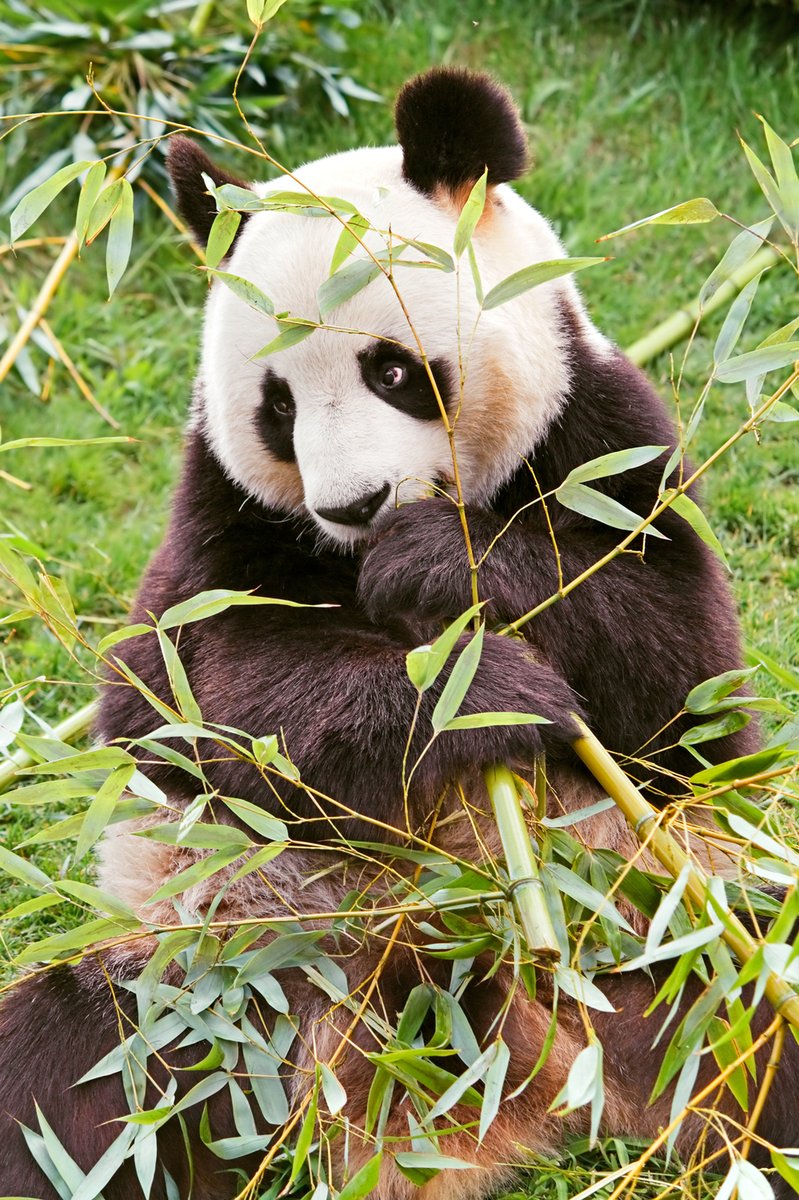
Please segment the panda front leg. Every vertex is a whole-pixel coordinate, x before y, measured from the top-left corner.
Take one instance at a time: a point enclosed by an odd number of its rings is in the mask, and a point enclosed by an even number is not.
[[[681,712],[686,695],[698,682],[740,665],[737,622],[719,564],[693,531],[677,517],[666,513],[658,523],[670,540],[649,539],[633,553],[620,553],[559,600],[544,608],[522,629],[525,636],[583,700],[591,727],[611,750],[632,756],[644,749],[667,774],[696,770],[686,751],[674,747],[691,720]],[[389,517],[363,562],[358,586],[360,600],[375,623],[402,619],[428,638],[438,622],[451,620],[471,603],[471,581],[459,515],[452,501],[437,498],[402,507]],[[490,621],[507,625],[557,595],[560,585],[576,580],[614,549],[622,535],[587,520],[554,516],[554,541],[542,518],[523,514],[511,523],[490,509],[466,508],[478,569],[478,584]],[[733,737],[709,744],[709,756],[720,759],[748,752],[754,745],[753,731],[746,728]]]
[[[209,630],[187,626],[181,644],[181,657],[205,721],[239,729],[255,737],[277,732],[301,775],[303,787],[278,782],[279,794],[271,789],[258,766],[220,747],[209,753],[203,767],[210,786],[221,794],[245,799],[304,823],[304,832],[316,840],[330,836],[329,819],[350,832],[346,811],[394,826],[404,818],[403,764],[407,778],[416,761],[409,794],[424,812],[448,782],[461,779],[496,761],[527,768],[544,747],[554,755],[577,734],[573,715],[580,703],[570,687],[547,665],[537,661],[524,644],[487,633],[478,666],[461,712],[510,711],[537,714],[550,723],[444,732],[434,738],[430,717],[459,651],[471,635],[464,635],[437,682],[420,696],[407,674],[406,655],[413,645],[382,630],[367,629],[341,609],[261,616],[256,609],[244,609],[212,618]],[[127,683],[106,688],[99,722],[102,738],[147,736],[154,719],[146,702]],[[137,638],[125,647],[126,662],[158,695],[169,701],[168,686],[154,639]],[[167,767],[150,766],[146,769],[156,782],[174,793],[176,784]],[[406,758],[411,729],[415,731]]]

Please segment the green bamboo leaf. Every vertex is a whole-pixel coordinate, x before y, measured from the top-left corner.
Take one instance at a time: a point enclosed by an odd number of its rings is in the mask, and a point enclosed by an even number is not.
[[[517,712],[483,712],[452,718],[448,723],[442,727],[442,732],[451,730],[523,725],[552,723],[547,719],[536,715]]]
[[[486,168],[480,177],[471,188],[470,193],[461,211],[456,227],[453,242],[453,250],[455,258],[459,259],[470,243],[475,229],[485,209],[488,168]]]
[[[379,1181],[382,1156],[382,1150],[365,1163],[349,1181],[339,1193],[338,1200],[363,1200],[373,1192]]]
[[[136,1133],[135,1126],[126,1125],[94,1165],[72,1194],[72,1200],[101,1200],[102,1190],[113,1178],[127,1157]]]
[[[418,1151],[399,1152],[395,1156],[396,1163],[408,1177],[414,1179],[414,1175],[418,1172],[429,1178],[434,1174],[443,1170],[468,1170],[475,1169],[477,1165],[466,1161],[434,1152]]]
[[[573,484],[562,484],[555,493],[558,500],[564,507],[603,524],[629,532],[635,529],[641,524],[642,518],[609,496],[581,483]],[[645,531],[648,535],[667,540],[651,523]]]
[[[319,1062],[322,1090],[327,1107],[331,1115],[335,1115],[341,1111],[346,1103],[347,1099],[346,1091],[327,1064]]]
[[[661,225],[706,223],[721,215],[712,201],[705,197],[699,197],[681,203],[629,224],[601,237],[597,241],[602,242],[621,235],[637,228],[652,224]]]
[[[67,185],[93,164],[87,161],[82,161],[64,166],[48,179],[25,195],[14,209],[10,219],[10,240],[12,244],[19,239]]]
[[[251,20],[259,30],[270,20],[272,19],[286,1],[287,0],[247,0],[247,10]]]
[[[318,1100],[319,1082],[317,1078],[309,1104],[294,1146],[291,1171],[288,1182],[289,1188],[306,1164],[308,1156],[313,1140],[318,1109]]]
[[[779,1174],[789,1185],[795,1192],[799,1193],[799,1156],[791,1156],[783,1154],[775,1150],[770,1151],[772,1162]]]
[[[405,239],[401,245],[413,248],[423,254],[434,262],[443,270],[448,273],[454,272],[455,264],[452,257],[448,252],[437,246],[426,242],[415,239]]]
[[[478,1139],[478,1145],[482,1142],[499,1110],[507,1071],[510,1061],[510,1052],[506,1043],[500,1038],[495,1042],[496,1054],[490,1064],[485,1077],[484,1096],[480,1119]]]
[[[482,604],[478,604],[471,607],[448,626],[432,645],[419,647],[409,652],[406,658],[406,670],[411,681],[419,691],[425,691],[435,682],[449,657],[459,637],[471,620],[481,612]]]
[[[208,856],[193,864],[168,880],[149,897],[148,903],[153,903],[178,895],[222,870],[240,856],[241,850],[237,847],[231,850],[221,850],[212,852]]]
[[[758,377],[771,371],[791,365],[799,359],[799,342],[789,342],[752,351],[727,360],[719,365],[715,371],[715,378],[720,382],[728,383],[739,382]]]
[[[685,746],[697,745],[729,735],[743,728],[750,722],[751,718],[748,713],[737,711],[732,711],[721,714],[714,719],[692,727],[685,732],[679,739],[679,744]]]
[[[285,823],[269,815],[260,807],[248,801],[234,797],[220,796],[219,798],[230,810],[237,817],[270,841],[279,842],[288,842],[288,833]]]
[[[281,967],[292,967],[311,962],[319,957],[318,943],[325,935],[325,930],[306,930],[299,932],[279,935],[265,947],[252,953],[247,962],[238,972],[235,982],[236,986],[240,986],[262,975],[268,974]]]
[[[64,1183],[70,1187],[70,1196],[79,1188],[85,1177],[82,1170],[61,1144],[57,1136],[39,1107],[38,1103],[34,1101],[38,1120],[44,1145],[48,1155]]]
[[[278,319],[277,324],[280,331],[279,335],[264,347],[254,356],[255,360],[271,356],[275,353],[291,347],[301,342],[311,335],[320,326],[316,323],[296,321],[292,322]]]
[[[340,268],[337,272],[324,280],[317,290],[317,299],[321,320],[325,321],[330,314],[343,303],[360,292],[379,275],[383,273],[379,265],[369,259],[357,259]]]
[[[99,195],[106,176],[106,164],[101,161],[97,161],[89,168],[82,186],[77,208],[75,228],[79,244],[79,250],[82,249],[89,225],[92,210]]]
[[[309,606],[295,601],[261,596],[246,592],[224,589],[215,589],[201,592],[190,598],[170,607],[163,612],[157,623],[160,629],[166,630],[205,619],[225,611],[230,607],[275,605],[299,608],[304,607],[332,607],[328,604]]]
[[[606,256],[605,257],[576,258],[553,260],[533,264],[507,277],[489,291],[483,302],[483,309],[488,310],[504,304],[517,296],[553,279],[581,271],[609,260]]]
[[[782,344],[791,340],[793,335],[799,328],[799,315],[764,339],[756,349],[759,349],[774,345]]]
[[[756,673],[757,667],[730,670],[702,682],[690,691],[685,701],[685,707],[688,712],[694,714],[705,714],[715,712],[719,703],[743,686]]]
[[[611,452],[584,463],[570,471],[563,481],[561,486],[573,483],[583,483],[593,480],[612,476],[630,470],[654,460],[667,450],[668,446],[647,445]]]
[[[479,664],[484,638],[484,625],[471,639],[459,656],[432,714],[431,722],[435,733],[440,733],[457,713],[473,680]]]
[[[779,137],[763,117],[758,116],[763,126],[776,180],[784,217],[784,223],[792,242],[796,245],[799,238],[799,180],[791,149],[785,141]]]
[[[793,670],[788,666],[780,663],[762,651],[750,646],[746,646],[746,661],[761,665],[768,671],[777,682],[790,691],[799,691],[799,671]]]
[[[714,362],[717,366],[729,358],[738,342],[747,319],[762,276],[765,272],[761,271],[750,280],[734,300],[727,313],[716,341],[713,354]]]
[[[467,248],[470,269],[475,290],[475,295],[479,306],[482,309],[485,303],[485,295],[481,276],[473,244],[470,242]]]
[[[38,888],[50,889],[53,885],[51,879],[35,865],[0,844],[0,868],[7,874],[23,882]]]
[[[370,230],[370,222],[361,214],[357,212],[346,221],[333,252],[329,274],[331,278],[345,262],[362,241],[364,236]]]
[[[118,918],[97,918],[65,933],[50,936],[29,945],[13,960],[20,965],[40,961],[49,961],[76,951],[82,951],[100,941],[118,937],[126,933],[137,931],[141,927],[137,919],[125,920]]]
[[[117,644],[133,637],[153,632],[154,626],[142,623],[138,623],[115,631],[107,635],[101,639],[97,646],[97,652],[99,656],[103,657],[108,649]]]
[[[114,769],[97,792],[84,818],[80,831],[75,851],[75,861],[79,861],[94,844],[104,831],[113,813],[119,799],[136,770],[136,763],[129,763]]]
[[[0,915],[0,920],[16,920],[35,913],[47,908],[53,907],[64,903],[63,897],[54,893],[48,893],[36,896],[15,906]]]
[[[180,713],[189,723],[201,725],[203,720],[201,711],[192,691],[185,669],[175,646],[163,630],[157,628],[156,632],[167,672],[171,689]]]
[[[22,448],[53,447],[64,447],[79,446],[84,447],[108,444],[131,444],[137,440],[128,436],[108,436],[110,437],[86,438],[88,439],[76,438],[36,437],[18,439],[0,444],[0,452]]]
[[[121,202],[123,180],[119,178],[111,183],[101,191],[91,211],[85,238],[85,245],[91,245],[110,221]]]
[[[746,264],[763,245],[770,232],[774,218],[771,216],[741,231],[732,241],[726,251],[701,288],[699,295],[699,303],[703,307],[720,288],[737,270]]]
[[[209,263],[206,269],[208,273],[217,279],[235,295],[251,307],[267,316],[273,316],[275,311],[273,302],[252,282],[236,274],[216,269],[216,266]]]
[[[106,254],[106,264],[109,298],[112,296],[125,271],[129,260],[132,242],[134,218],[133,197],[132,189],[128,180],[123,178],[119,181],[121,185],[119,202],[110,220]]]
[[[689,495],[685,493],[678,495],[675,489],[669,489],[661,495],[661,500],[670,500],[670,508],[686,521],[698,535],[716,554],[728,570],[732,570],[723,548],[702,510]]]
[[[543,864],[541,869],[543,874],[553,881],[557,889],[578,902],[595,914],[600,914],[631,933],[635,932],[626,920],[616,909],[611,901],[574,871],[561,864],[552,862]]]
[[[206,263],[209,268],[216,268],[225,257],[230,249],[237,233],[241,222],[241,213],[232,209],[223,209],[216,216],[211,227],[206,248]]]
[[[426,1121],[431,1123],[439,1117],[450,1111],[473,1086],[477,1082],[483,1079],[487,1072],[498,1056],[500,1041],[492,1043],[446,1090],[440,1097],[427,1115]]]

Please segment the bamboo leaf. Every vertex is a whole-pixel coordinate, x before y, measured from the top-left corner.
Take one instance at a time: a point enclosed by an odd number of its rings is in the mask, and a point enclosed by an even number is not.
[[[89,219],[85,240],[86,245],[91,245],[96,239],[112,218],[122,198],[122,179],[117,179],[101,191],[92,209]]]
[[[770,232],[774,218],[771,216],[741,231],[732,241],[726,251],[701,288],[699,295],[699,306],[704,306],[720,288],[737,270],[746,264],[763,245]]]
[[[7,874],[25,883],[38,888],[50,889],[53,885],[52,881],[46,874],[33,864],[0,844],[0,868]]]
[[[432,645],[419,647],[409,652],[406,658],[406,670],[411,681],[419,691],[425,691],[435,682],[449,657],[459,637],[471,620],[479,614],[483,604],[478,604],[473,606],[451,623]]]
[[[608,257],[594,257],[551,260],[531,265],[509,276],[491,289],[485,297],[482,309],[488,310],[502,305],[521,294],[551,280],[583,270],[607,261]]]
[[[282,320],[278,320],[279,335],[259,351],[253,358],[258,359],[264,358],[295,345],[309,337],[318,327],[317,323],[303,322],[290,322]]]
[[[473,186],[459,216],[455,231],[453,243],[453,251],[456,259],[460,258],[467,247],[471,242],[474,231],[484,211],[486,200],[487,179],[488,169],[486,168],[483,173]]]
[[[220,796],[219,798],[237,817],[270,841],[277,842],[288,842],[288,833],[285,823],[269,815],[261,808],[253,803],[239,798]]]
[[[726,316],[716,341],[713,354],[714,362],[717,366],[729,358],[738,342],[749,314],[753,300],[764,271],[761,271],[750,280],[734,300]]]
[[[114,768],[96,794],[85,815],[78,838],[75,851],[75,860],[79,861],[103,833],[113,813],[119,799],[136,770],[136,763],[130,763]]]
[[[560,486],[555,493],[559,502],[565,507],[582,515],[606,525],[630,532],[641,524],[643,518],[604,493],[580,483],[568,483]],[[664,535],[650,524],[645,532],[649,535],[666,540]]]
[[[238,275],[217,269],[209,263],[206,269],[210,275],[217,279],[238,298],[257,311],[268,316],[274,316],[274,303],[254,283]]]
[[[452,718],[448,723],[442,727],[442,732],[451,730],[523,725],[552,723],[547,719],[536,715],[517,712],[483,712]]]
[[[224,589],[215,589],[201,592],[188,599],[170,607],[164,611],[157,623],[160,630],[166,630],[204,619],[225,611],[230,607],[275,605],[299,608],[308,606],[298,602],[277,598],[266,597],[246,592]],[[329,604],[309,607],[331,607]]]
[[[723,548],[702,510],[690,496],[685,493],[678,495],[675,489],[669,489],[661,495],[661,499],[670,502],[670,508],[686,521],[697,534],[716,554],[728,570],[732,570]]]
[[[715,378],[720,382],[726,383],[741,382],[793,364],[799,357],[799,342],[789,342],[752,351],[729,359],[719,365],[715,371]]]
[[[797,232],[793,225],[791,217],[786,210],[785,200],[777,183],[756,154],[743,139],[739,139],[752,172],[769,205],[793,242],[797,238]]]
[[[121,185],[119,202],[111,216],[106,253],[106,264],[109,298],[112,296],[128,264],[132,242],[134,216],[132,187],[128,180],[124,178],[118,181]]]
[[[485,1075],[484,1096],[479,1125],[478,1144],[482,1142],[499,1110],[507,1071],[510,1061],[510,1049],[500,1037],[495,1044],[496,1048],[496,1053]]]
[[[92,210],[101,190],[106,174],[106,163],[99,161],[92,164],[87,173],[82,186],[77,208],[75,228],[79,244],[79,251],[83,246],[88,228]]]
[[[357,259],[341,268],[322,282],[317,291],[317,301],[321,318],[324,322],[330,314],[343,303],[360,292],[379,275],[383,273],[379,265],[369,259]]]
[[[484,637],[484,625],[476,632],[459,656],[432,714],[431,722],[435,733],[440,733],[457,713],[475,676],[479,664]]]
[[[237,847],[231,850],[212,852],[206,857],[196,862],[169,879],[151,895],[146,903],[153,903],[170,898],[179,894],[216,874],[240,856],[241,850]]]
[[[330,276],[334,275],[361,242],[364,236],[370,230],[370,223],[364,216],[356,212],[345,224],[334,249],[331,261]]]
[[[378,1152],[362,1166],[343,1188],[339,1194],[338,1200],[362,1200],[373,1192],[379,1182],[382,1152]]]
[[[756,673],[757,667],[738,669],[722,673],[703,682],[692,689],[685,701],[685,707],[688,712],[696,714],[713,713],[720,702],[744,685]]]
[[[689,746],[701,744],[726,736],[738,731],[749,723],[751,719],[749,714],[738,711],[732,711],[721,714],[711,721],[692,726],[679,739],[679,745]]]
[[[573,469],[565,478],[561,486],[577,483],[582,483],[619,474],[645,464],[657,458],[668,449],[668,446],[648,445],[612,452],[593,459]]]
[[[209,268],[216,268],[229,252],[241,223],[241,213],[233,209],[223,209],[216,216],[211,227],[206,248],[206,263]]]
[[[68,184],[93,164],[87,161],[81,161],[63,167],[50,177],[25,195],[16,206],[10,218],[10,240],[12,244],[19,239]]]
[[[712,201],[705,197],[699,197],[681,203],[636,221],[597,239],[600,243],[646,225],[654,224],[659,225],[676,225],[706,223],[721,215]]]
[[[327,1064],[319,1062],[322,1090],[327,1107],[331,1115],[335,1115],[342,1110],[347,1100],[346,1091]]]

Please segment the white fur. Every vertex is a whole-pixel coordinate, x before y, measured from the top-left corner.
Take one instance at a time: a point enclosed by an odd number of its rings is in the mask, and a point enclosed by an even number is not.
[[[568,385],[568,368],[558,324],[558,299],[566,298],[598,349],[607,345],[588,319],[570,278],[546,284],[480,316],[469,266],[464,256],[459,274],[395,266],[395,276],[411,325],[388,279],[379,277],[328,316],[327,323],[353,332],[319,329],[303,342],[258,361],[255,356],[278,332],[275,321],[256,312],[224,286],[215,282],[208,302],[202,360],[204,419],[214,450],[231,478],[264,503],[285,511],[310,512],[321,529],[341,542],[353,541],[363,532],[321,520],[315,509],[342,506],[389,483],[391,490],[384,507],[426,494],[434,480],[452,478],[451,452],[443,423],[414,419],[378,399],[362,380],[356,353],[383,336],[450,363],[455,380],[463,366],[462,411],[455,438],[465,499],[485,502],[532,450],[558,412]],[[387,237],[420,239],[450,251],[458,213],[456,204],[424,197],[402,178],[400,147],[355,150],[307,164],[296,172],[296,181],[282,179],[255,189],[260,195],[302,188],[351,201],[375,228],[365,239],[374,253],[386,247]],[[228,270],[253,282],[272,300],[277,311],[318,321],[317,287],[325,280],[343,226],[333,218],[274,212],[251,214],[234,248]],[[533,262],[566,256],[549,223],[505,185],[494,190],[473,242],[485,291],[508,275]],[[289,381],[296,405],[294,440],[297,468],[276,462],[258,437],[253,422],[261,400],[261,385],[267,366]],[[403,259],[420,259],[417,251],[404,251]]]

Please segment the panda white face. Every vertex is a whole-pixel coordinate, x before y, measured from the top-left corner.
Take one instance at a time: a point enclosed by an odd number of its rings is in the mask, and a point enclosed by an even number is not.
[[[392,270],[397,288],[382,274],[326,316],[326,325],[301,342],[260,360],[257,353],[279,334],[278,322],[248,306],[221,282],[213,283],[207,309],[201,371],[201,418],[211,444],[227,473],[255,498],[279,511],[310,515],[324,534],[345,547],[367,537],[390,508],[453,486],[453,457],[436,390],[449,415],[464,498],[471,503],[487,502],[533,448],[559,410],[568,385],[568,365],[560,330],[562,301],[582,315],[580,300],[569,278],[543,285],[496,309],[481,313],[466,255],[455,272],[399,265],[425,259],[421,251],[406,248]],[[457,198],[442,188],[429,196],[404,179],[401,147],[354,150],[309,164],[295,172],[295,179],[254,187],[259,195],[302,188],[351,202],[373,227],[363,238],[374,253],[409,238],[451,251],[456,223],[469,188]],[[318,288],[326,280],[343,225],[334,218],[270,211],[249,215],[224,269],[252,282],[274,303],[274,312],[319,321]],[[548,223],[505,185],[490,187],[485,211],[473,239],[484,291],[529,263],[563,257],[565,252]],[[423,350],[437,384],[434,389],[422,360]],[[349,261],[367,256],[360,247]],[[599,337],[583,316],[589,334]]]

